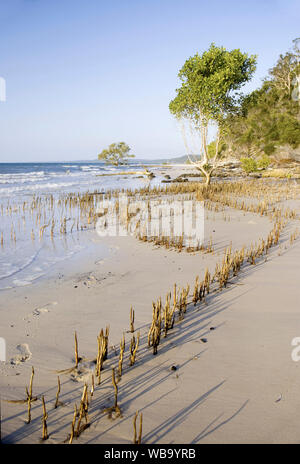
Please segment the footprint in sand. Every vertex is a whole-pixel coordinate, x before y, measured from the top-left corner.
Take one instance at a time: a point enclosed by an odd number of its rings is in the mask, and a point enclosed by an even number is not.
[[[11,359],[10,363],[13,365],[18,365],[27,361],[32,357],[32,354],[29,348],[28,344],[18,344],[16,348],[19,353],[12,358]]]
[[[57,302],[52,302],[42,306],[44,307],[37,308],[31,313],[27,316],[22,319],[29,322],[32,317],[36,317],[41,315],[41,314],[50,312],[50,311],[49,307],[57,305]]]
[[[86,361],[88,362],[85,362],[81,363],[80,368],[71,373],[70,379],[75,382],[80,382],[89,383],[91,382],[92,374],[93,376],[95,366],[94,362]]]
[[[93,370],[89,370],[91,371],[81,371],[72,373],[70,377],[73,382],[80,382],[87,383],[87,384],[91,383],[91,379],[93,374]]]

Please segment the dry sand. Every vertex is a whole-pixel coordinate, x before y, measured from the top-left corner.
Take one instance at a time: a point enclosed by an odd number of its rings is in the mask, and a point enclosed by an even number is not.
[[[139,242],[133,237],[107,238],[102,240],[110,254],[104,259],[96,255],[79,261],[75,258],[58,269],[56,278],[43,279],[30,286],[4,291],[0,294],[0,335],[7,339],[7,363],[0,363],[1,381],[2,439],[4,443],[36,443],[40,442],[42,405],[40,400],[32,404],[32,423],[26,424],[26,405],[14,405],[3,401],[25,399],[25,387],[29,381],[32,365],[35,369],[34,394],[44,395],[48,412],[49,443],[63,443],[69,434],[75,401],[79,404],[84,381],[90,382],[93,365],[87,361],[81,364],[81,374],[61,375],[63,406],[53,410],[57,385],[56,370],[65,369],[74,365],[74,330],[78,334],[79,354],[89,360],[95,358],[97,350],[97,336],[101,328],[110,325],[109,356],[103,372],[103,382],[96,390],[90,406],[90,426],[75,443],[132,443],[133,432],[132,421],[136,410],[143,412],[143,443],[296,443],[300,441],[299,423],[300,395],[300,364],[291,360],[291,340],[300,335],[299,284],[300,242],[289,245],[289,228],[281,240],[280,247],[274,248],[266,261],[262,260],[255,266],[249,266],[220,293],[215,291],[198,308],[190,305],[184,320],[178,323],[162,342],[155,357],[147,347],[146,338],[152,316],[152,302],[172,289],[174,283],[182,287],[188,283],[192,286],[197,274],[202,275],[206,267],[213,270],[216,262],[221,259],[224,248],[231,242],[234,249],[250,244],[267,235],[272,226],[268,218],[229,209],[230,221],[224,221],[222,213],[209,213],[206,222],[206,237],[212,236],[214,254],[176,252]],[[126,352],[123,377],[119,385],[119,402],[123,417],[112,420],[102,411],[113,404],[113,388],[111,382],[111,367],[118,365],[119,343],[123,332],[129,331],[129,312],[131,304],[135,310],[135,328],[141,332],[141,342],[135,366],[129,368],[128,353],[130,334],[126,333]]]

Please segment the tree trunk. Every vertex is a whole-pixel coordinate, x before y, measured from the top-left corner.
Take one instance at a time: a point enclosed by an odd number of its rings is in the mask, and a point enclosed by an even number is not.
[[[209,173],[205,172],[206,180],[205,185],[208,186],[210,185],[211,179],[211,173]]]

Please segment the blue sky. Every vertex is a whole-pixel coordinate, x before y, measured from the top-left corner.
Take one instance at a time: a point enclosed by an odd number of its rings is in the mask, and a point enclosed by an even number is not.
[[[183,155],[185,150],[180,132],[168,109],[169,102],[174,96],[178,83],[177,74],[186,59],[197,52],[202,53],[213,42],[229,49],[239,48],[244,52],[258,55],[257,71],[247,91],[257,87],[277,58],[291,47],[293,39],[299,36],[300,4],[298,0],[254,0],[247,2],[232,0],[109,0],[0,0],[0,74],[6,81],[6,102],[0,102],[0,162],[45,161],[92,159],[110,143],[120,141],[128,143],[136,155],[151,158]]]

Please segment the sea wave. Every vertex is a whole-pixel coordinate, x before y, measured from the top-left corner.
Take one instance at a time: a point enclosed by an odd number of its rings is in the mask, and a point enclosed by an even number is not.
[[[38,180],[45,178],[45,172],[43,171],[37,171],[39,172],[18,173],[0,173],[0,184],[25,183],[28,182],[35,182]]]
[[[75,182],[54,182],[52,183],[48,183],[29,185],[25,187],[23,186],[18,186],[7,188],[0,188],[0,195],[3,194],[10,194],[14,193],[31,191],[33,192],[39,190],[49,190],[60,189],[65,187],[69,187],[76,186],[79,184]]]
[[[64,168],[70,168],[79,169],[79,166],[77,165],[63,165]]]

